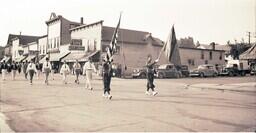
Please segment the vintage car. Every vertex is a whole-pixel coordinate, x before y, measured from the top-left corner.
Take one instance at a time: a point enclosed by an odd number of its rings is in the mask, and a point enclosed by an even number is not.
[[[189,70],[187,65],[179,65],[181,66],[176,66],[176,69],[181,72],[183,78],[184,77],[189,77]]]
[[[178,78],[182,77],[182,75],[181,71],[178,71],[175,65],[171,64],[162,64],[164,65],[160,65],[156,71],[156,74],[157,78]]]
[[[146,67],[142,67],[144,68],[138,68],[133,70],[132,77],[135,78],[146,78],[146,73],[147,75],[146,71]]]
[[[198,68],[194,69],[195,70],[190,71],[190,76],[193,77],[214,77],[218,76],[218,72],[216,70],[214,65],[207,64],[205,65],[199,65]]]
[[[250,75],[256,75],[256,65],[255,65],[251,67]]]

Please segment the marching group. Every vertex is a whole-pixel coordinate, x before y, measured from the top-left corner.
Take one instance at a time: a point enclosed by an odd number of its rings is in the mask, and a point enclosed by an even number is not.
[[[29,82],[32,86],[35,73],[38,79],[40,75],[42,72],[45,76],[45,80],[44,81],[47,86],[49,83],[49,77],[50,73],[53,80],[54,80],[54,70],[52,69],[52,65],[49,60],[49,58],[46,58],[46,61],[41,65],[38,63],[34,63],[34,61],[33,60],[29,61],[25,61],[24,63],[19,63],[14,61],[10,64],[9,64],[4,61],[0,64],[0,67],[2,75],[2,80],[5,81],[6,79],[6,74],[9,72],[12,76],[12,80],[15,80],[17,72],[18,73],[24,72],[25,77],[27,80],[29,74]],[[76,61],[73,65],[73,70],[76,77],[75,79],[75,83],[79,84],[79,77],[81,74],[85,75],[86,79],[86,88],[92,90],[93,90],[92,83],[91,85],[92,78],[92,74],[93,72],[98,73],[98,72],[94,64],[91,59],[90,57],[89,60],[85,63],[83,67],[80,64],[77,59]],[[103,97],[110,99],[113,97],[110,94],[110,86],[112,74],[112,60],[103,59],[102,70],[102,75],[104,90]],[[146,95],[150,95],[152,94],[154,96],[158,93],[154,90],[155,86],[153,83],[154,81],[154,66],[158,61],[158,59],[152,62],[152,58],[149,54],[148,59],[146,64],[147,68],[147,86]],[[64,84],[67,84],[67,77],[71,72],[71,70],[69,66],[65,60],[64,63],[61,67],[60,72],[61,76],[62,75]],[[152,93],[150,93],[150,88],[152,91]]]

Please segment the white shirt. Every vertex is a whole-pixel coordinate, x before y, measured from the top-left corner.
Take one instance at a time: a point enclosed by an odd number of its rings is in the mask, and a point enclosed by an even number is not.
[[[81,69],[81,67],[80,63],[76,63],[78,64],[74,63],[73,68],[74,70],[79,69]]]
[[[26,72],[30,71],[31,70],[35,70],[33,71],[37,72],[36,67],[37,66],[33,63],[29,63],[27,67],[27,71]]]
[[[89,62],[89,61],[85,63],[83,67],[83,69],[84,71],[89,70],[94,70],[96,73],[96,69],[94,64]]]
[[[51,63],[46,61],[46,62],[43,63],[42,71],[45,72],[45,69],[49,69],[52,70],[52,68]]]
[[[60,73],[63,74],[68,74],[70,71],[70,69],[68,65],[67,64],[63,64],[60,70]]]

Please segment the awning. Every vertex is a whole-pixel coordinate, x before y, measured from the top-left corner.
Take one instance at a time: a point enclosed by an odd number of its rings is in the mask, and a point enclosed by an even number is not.
[[[30,61],[34,59],[35,59],[36,55],[30,55],[23,61]]]
[[[46,58],[49,56],[45,56],[38,62],[41,64],[45,62],[46,62]]]
[[[3,61],[7,62],[12,58],[10,57],[5,56],[1,61],[2,63]]]
[[[99,54],[99,51],[95,51],[93,52],[85,52],[87,53],[83,52],[77,52],[71,53],[61,60],[62,62],[66,61],[67,62],[75,62],[77,60],[80,62],[84,62],[88,61],[88,58],[93,56],[97,54],[98,52]]]
[[[66,52],[62,53],[54,53],[50,54],[49,58],[50,56],[49,60],[52,61],[59,61],[63,58],[67,56],[67,55],[71,53],[69,52]]]
[[[14,61],[17,62],[21,62],[28,56],[22,56],[24,55],[20,56],[19,58],[15,58]]]

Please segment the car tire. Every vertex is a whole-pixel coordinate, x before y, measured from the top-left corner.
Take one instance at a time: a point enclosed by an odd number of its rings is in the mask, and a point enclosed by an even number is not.
[[[214,72],[213,77],[217,77],[218,75],[219,74],[215,73]]]
[[[234,76],[233,72],[229,72],[228,74],[230,77]]]
[[[146,74],[145,73],[141,73],[140,76],[140,78],[146,78]]]
[[[159,73],[158,76],[160,79],[163,79],[164,77],[163,73]]]
[[[241,72],[241,76],[246,76],[246,74],[243,70],[243,72]]]
[[[199,76],[199,77],[204,78],[204,73],[200,73]]]

